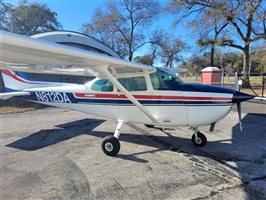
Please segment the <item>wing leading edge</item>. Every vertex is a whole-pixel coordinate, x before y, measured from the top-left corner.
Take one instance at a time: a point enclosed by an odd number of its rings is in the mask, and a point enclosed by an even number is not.
[[[5,69],[21,71],[42,73],[68,74],[72,75],[76,73],[79,75],[91,75],[95,76],[100,75],[102,71],[107,67],[114,69],[115,73],[122,73],[137,72],[145,70],[152,71],[156,69],[154,67],[130,62],[120,59],[108,56],[73,47],[63,45],[43,40],[28,37],[4,31],[0,31],[1,43],[1,68]]]

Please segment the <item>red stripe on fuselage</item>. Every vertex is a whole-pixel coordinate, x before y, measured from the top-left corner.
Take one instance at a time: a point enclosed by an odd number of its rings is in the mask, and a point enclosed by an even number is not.
[[[32,82],[26,81],[22,79],[18,76],[17,76],[11,72],[7,70],[1,70],[2,73],[20,82],[22,82],[28,84],[48,84],[45,82]]]
[[[157,100],[161,99],[164,100],[222,100],[231,101],[232,99],[233,98],[223,97],[203,97],[185,96],[168,96],[150,95],[132,95],[137,99],[139,99],[144,100],[142,99]],[[126,99],[128,98],[124,95],[112,94],[105,94],[87,93],[75,93],[75,96],[79,98],[91,98],[116,99]]]

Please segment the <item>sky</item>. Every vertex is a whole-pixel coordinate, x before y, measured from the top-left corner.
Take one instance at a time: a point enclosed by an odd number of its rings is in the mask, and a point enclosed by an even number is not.
[[[47,5],[50,9],[58,14],[57,17],[59,22],[63,25],[63,29],[72,31],[81,32],[82,23],[83,24],[90,21],[96,8],[99,7],[104,8],[104,4],[107,0],[28,0],[28,2],[34,2],[43,3]],[[183,59],[189,58],[194,54],[198,54],[199,52],[196,47],[196,42],[197,38],[192,36],[190,29],[186,28],[186,21],[181,23],[175,28],[172,26],[175,16],[163,15],[159,17],[149,29],[157,29],[159,28],[178,37],[188,45],[189,49],[185,50],[181,55]],[[148,52],[148,46],[146,46],[136,52],[134,56],[142,55]],[[6,3],[10,3],[14,5],[18,5],[18,0],[2,0]],[[157,0],[164,6],[169,0]],[[230,48],[223,48],[224,52]],[[234,49],[230,49],[231,51]]]
[[[57,12],[58,21],[62,23],[64,29],[74,31],[81,32],[81,27],[82,25],[90,20],[94,12],[97,7],[102,7],[104,4],[104,0],[57,0],[53,1],[41,1],[46,3],[53,11]]]
[[[28,2],[34,2],[43,3],[47,5],[51,10],[56,12],[58,21],[63,25],[63,29],[66,30],[81,32],[81,28],[82,24],[90,21],[96,8],[99,7],[104,7],[105,0],[28,0]],[[174,16],[168,16],[164,15],[159,17],[154,23],[150,29],[154,29],[161,28],[166,31],[174,34],[178,36],[181,40],[188,41],[192,44],[193,38],[190,37],[189,34],[190,33],[188,29],[184,28],[183,24],[182,24],[176,28],[172,28],[172,23],[174,19]],[[142,54],[148,51],[148,45],[138,51],[134,56]],[[18,0],[4,0],[5,3],[10,3],[14,5],[18,5]],[[191,56],[191,52],[183,52],[182,57],[187,57]],[[161,5],[165,5],[168,1],[166,0],[160,0]]]
[[[56,12],[58,15],[57,14],[58,21],[62,23],[64,29],[67,30],[77,31],[80,32],[81,30],[81,25],[86,22],[90,21],[91,18],[96,8],[99,7],[103,8],[106,1],[107,0],[28,0],[28,2],[34,2],[43,3],[47,5],[51,10]],[[170,27],[171,26],[173,21],[173,17],[167,16],[160,16],[156,21],[154,25],[159,27],[164,28],[169,31]],[[2,0],[6,3],[10,3],[14,5],[18,5],[19,0]],[[168,1],[166,0],[157,0],[163,5],[165,5]],[[185,30],[181,29],[183,30],[179,31],[181,35],[187,34],[183,32]],[[171,27],[171,31],[177,31],[175,30],[177,29],[173,30]]]
[[[57,14],[58,21],[62,24],[64,29],[67,30],[75,31],[80,32],[81,26],[83,23],[88,22],[91,18],[95,9],[99,6],[103,6],[104,2],[104,0],[33,0],[28,0],[28,2],[34,2],[43,3],[47,5],[51,10],[56,12],[58,15]],[[18,0],[4,0],[5,3],[10,3],[14,5],[18,5]]]

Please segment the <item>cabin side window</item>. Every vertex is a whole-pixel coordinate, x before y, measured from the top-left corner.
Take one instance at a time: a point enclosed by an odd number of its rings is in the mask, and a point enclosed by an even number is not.
[[[102,79],[95,81],[91,87],[91,90],[97,91],[112,92],[113,90],[113,86],[111,82],[106,79]]]
[[[157,69],[157,71],[151,74],[150,75],[151,82],[154,90],[176,90],[178,85],[183,82],[178,78],[178,77],[170,72],[161,69]]]
[[[147,90],[146,82],[144,77],[132,77],[128,78],[119,78],[118,81],[129,91],[143,91]]]

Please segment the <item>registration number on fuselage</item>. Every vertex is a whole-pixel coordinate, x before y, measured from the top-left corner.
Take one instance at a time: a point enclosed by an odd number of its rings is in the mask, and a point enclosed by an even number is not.
[[[71,103],[71,102],[69,98],[66,93],[62,92],[45,92],[41,91],[39,92],[35,92],[36,98],[37,96],[38,101],[46,102],[63,103]]]

